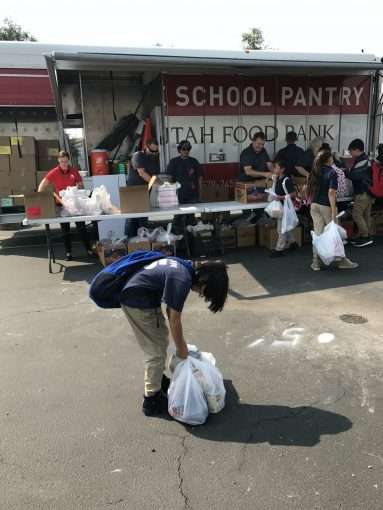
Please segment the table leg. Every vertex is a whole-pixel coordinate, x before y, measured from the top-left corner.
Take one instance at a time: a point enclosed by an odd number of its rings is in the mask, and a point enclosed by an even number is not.
[[[186,251],[187,257],[190,258],[191,256],[190,246],[189,241],[189,233],[187,229],[187,216],[185,215],[181,215],[182,227],[184,236]]]
[[[50,228],[50,224],[45,224],[46,237],[47,241],[48,257],[49,273],[52,274],[52,262],[55,262],[55,258],[53,249],[52,244]]]

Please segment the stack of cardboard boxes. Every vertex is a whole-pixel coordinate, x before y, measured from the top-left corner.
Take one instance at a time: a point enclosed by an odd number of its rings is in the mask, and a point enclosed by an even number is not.
[[[48,171],[57,165],[57,159],[59,148],[58,140],[44,140],[36,141],[34,137],[26,136],[0,136],[0,197],[3,198],[12,195],[22,195],[34,191]],[[23,205],[23,198],[19,204],[16,198],[13,205]]]

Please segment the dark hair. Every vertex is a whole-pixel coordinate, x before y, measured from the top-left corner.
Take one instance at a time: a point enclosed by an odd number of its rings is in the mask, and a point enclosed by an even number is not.
[[[156,138],[154,137],[152,137],[147,140],[146,145],[147,147],[151,145],[156,145],[158,146],[159,144]]]
[[[177,149],[179,153],[182,149],[186,149],[190,151],[193,148],[188,140],[181,140],[177,146]]]
[[[281,159],[277,159],[273,161],[274,166],[275,165],[277,165],[281,168],[285,169],[286,167],[285,161]]]
[[[322,168],[328,161],[332,156],[331,151],[327,150],[319,151],[314,161],[311,173],[310,173],[308,181],[308,193],[307,193],[309,197],[314,198],[319,190],[321,173],[322,173]]]
[[[324,150],[332,152],[331,151],[331,147],[328,143],[324,142],[319,149],[319,151],[324,151]]]
[[[348,149],[349,151],[354,150],[359,150],[363,152],[364,152],[364,142],[360,139],[355,139],[349,144]]]
[[[70,157],[68,152],[63,150],[61,150],[60,152],[59,150],[58,158],[64,158],[64,157],[69,159]]]
[[[222,310],[226,301],[229,287],[229,280],[227,272],[227,267],[223,261],[207,261],[205,262],[197,262],[195,268],[195,274],[193,279],[193,283],[199,286],[201,290],[201,296],[203,296],[206,302],[210,302],[208,309],[212,312],[215,313]]]
[[[377,160],[378,161],[383,164],[383,143],[379,143],[377,147],[377,153],[378,153],[376,158]]]
[[[256,132],[253,136],[251,140],[254,141],[257,139],[261,139],[261,140],[265,141],[265,136],[264,132],[260,131],[258,132]]]
[[[286,142],[289,143],[294,143],[298,140],[298,136],[297,136],[296,132],[292,131],[288,131],[286,135]]]

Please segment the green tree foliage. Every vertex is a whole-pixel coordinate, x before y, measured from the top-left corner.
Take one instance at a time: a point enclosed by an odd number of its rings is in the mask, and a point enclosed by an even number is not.
[[[31,41],[35,42],[38,40],[33,36],[28,32],[24,31],[21,26],[17,25],[14,21],[8,18],[4,18],[2,27],[0,25],[0,41]]]
[[[242,33],[242,44],[245,49],[258,50],[265,49],[265,43],[263,34],[260,28],[253,27],[247,32]]]

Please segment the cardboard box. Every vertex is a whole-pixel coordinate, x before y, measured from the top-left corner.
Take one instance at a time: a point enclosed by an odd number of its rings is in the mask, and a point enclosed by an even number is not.
[[[149,193],[148,186],[144,185],[138,186],[127,186],[120,189],[120,207],[121,213],[135,213],[146,212],[150,210]]]
[[[258,226],[258,245],[266,248],[270,250],[274,249],[278,238],[277,227],[276,221],[275,223],[268,223]],[[302,230],[301,226],[297,226],[293,231],[295,242],[301,247],[303,243],[302,236]]]
[[[256,245],[256,226],[251,224],[244,224],[242,225],[238,225],[236,229],[237,237],[237,248],[246,247],[251,247]]]
[[[11,149],[11,159],[20,159],[26,156],[36,156],[36,148],[35,141],[34,137],[26,136],[14,136],[10,137]]]
[[[55,201],[51,192],[33,192],[31,193],[25,193],[24,196],[25,211],[27,219],[34,219],[53,218],[57,217]]]
[[[149,251],[151,248],[151,243],[149,240],[146,240],[142,241],[134,243],[129,243],[128,241],[127,248],[128,253],[130,253],[134,252],[138,250],[142,250]]]
[[[167,256],[172,256],[176,255],[176,241],[172,241],[171,243],[161,242],[152,242],[151,245],[151,250],[154,251],[158,251],[162,253]]]
[[[235,200],[241,203],[250,203],[267,202],[268,195],[264,191],[265,188],[259,186],[258,182],[237,182],[235,186]]]
[[[14,194],[18,193],[22,194],[26,192],[36,191],[36,178],[35,174],[31,173],[23,173],[19,174],[19,173],[12,172],[10,176],[10,186]]]
[[[9,156],[0,154],[0,180],[3,174],[5,174],[9,175],[10,171],[10,160]]]
[[[229,183],[209,181],[205,181],[201,183],[200,194],[200,202],[215,202],[228,201],[232,199],[231,194],[231,188]]]
[[[11,151],[10,138],[6,136],[0,136],[0,155],[4,156],[4,155],[9,157],[11,155]]]
[[[40,172],[46,172],[58,165],[57,160],[59,152],[59,142],[56,140],[38,140],[37,143],[38,168]]]
[[[231,225],[222,225],[218,228],[217,233],[217,235],[218,239],[222,242],[222,246],[226,249],[231,249],[236,248],[236,229]]]
[[[24,174],[31,173],[36,174],[37,169],[36,158],[34,155],[27,155],[22,158],[15,158],[11,157],[10,161],[11,173],[15,172],[21,175],[26,175]]]
[[[122,242],[111,246],[105,245],[101,242],[96,243],[96,252],[102,265],[105,267],[110,264],[121,258],[127,254],[127,249],[126,244]]]
[[[7,188],[11,189],[11,177],[9,171],[8,173],[4,172],[0,172],[0,188]]]
[[[0,184],[0,197],[3,198],[8,198],[8,197],[12,192],[10,187],[5,187]]]
[[[378,214],[374,214],[371,218],[371,233],[372,235],[376,235],[378,236],[383,235],[383,214],[381,213],[376,213]]]

